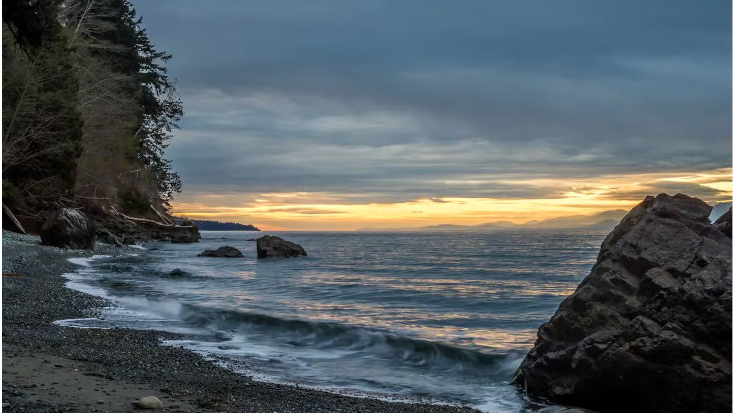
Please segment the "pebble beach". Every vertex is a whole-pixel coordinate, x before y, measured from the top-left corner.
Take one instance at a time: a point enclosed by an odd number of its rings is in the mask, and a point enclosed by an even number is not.
[[[166,411],[179,412],[207,411],[218,412],[378,412],[382,413],[423,412],[475,412],[468,407],[387,401],[368,397],[355,397],[295,386],[260,382],[225,368],[221,364],[183,348],[163,345],[162,340],[186,339],[183,335],[157,331],[117,329],[70,328],[53,324],[58,320],[96,317],[101,309],[114,303],[67,288],[63,275],[78,268],[69,258],[90,256],[94,254],[115,254],[120,250],[109,246],[99,246],[93,251],[74,251],[41,246],[37,237],[20,235],[3,231],[2,268],[3,411],[8,412],[120,412],[139,411],[133,404],[142,397],[154,396],[161,400]]]

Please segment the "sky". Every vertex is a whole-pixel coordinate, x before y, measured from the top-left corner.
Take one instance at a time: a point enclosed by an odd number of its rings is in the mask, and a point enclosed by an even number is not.
[[[407,0],[333,1],[273,0],[247,1],[137,0],[133,1],[155,47],[173,54],[168,73],[177,79],[186,114],[166,153],[185,188],[173,203],[174,212],[194,218],[251,223],[269,230],[350,230],[368,227],[413,227],[445,223],[476,224],[502,220],[518,222],[632,207],[647,195],[682,192],[712,202],[732,200],[732,85],[731,2],[726,0],[605,0],[441,1]]]

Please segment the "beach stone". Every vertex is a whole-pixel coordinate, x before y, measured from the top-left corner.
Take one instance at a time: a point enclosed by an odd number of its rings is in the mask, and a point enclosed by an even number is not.
[[[258,258],[279,257],[285,257],[287,258],[301,256],[308,256],[304,248],[297,244],[276,236],[270,236],[266,235],[257,239],[256,249]]]
[[[603,242],[595,265],[573,294],[564,300],[551,320],[540,327],[535,344],[519,367],[514,380],[532,396],[542,397],[556,403],[603,411],[655,412],[678,413],[697,411],[730,411],[732,404],[732,241],[730,233],[725,233],[727,218],[718,224],[711,224],[708,217],[712,207],[700,200],[679,194],[674,196],[662,194],[655,197],[650,196],[631,210]]]
[[[41,230],[41,244],[51,246],[74,249],[93,249],[95,242],[96,234],[94,221],[80,211],[72,208],[63,208],[58,210],[46,221]]]
[[[153,396],[147,396],[140,399],[136,402],[136,406],[140,409],[159,410],[164,408],[163,404],[157,397]]]
[[[220,257],[233,258],[244,257],[241,251],[236,248],[229,246],[224,246],[214,250],[205,250],[197,256],[204,257]]]

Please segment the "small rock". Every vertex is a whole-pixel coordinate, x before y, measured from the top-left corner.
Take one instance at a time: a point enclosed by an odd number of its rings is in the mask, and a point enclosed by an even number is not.
[[[215,338],[219,340],[230,340],[231,338],[230,334],[224,331],[220,330],[215,333]]]
[[[164,408],[163,404],[157,397],[153,396],[147,396],[140,399],[135,403],[138,408],[141,409],[159,410]]]
[[[198,255],[201,257],[218,257],[235,258],[244,257],[241,251],[236,248],[229,246],[224,246],[214,250],[206,250]]]
[[[18,390],[12,390],[11,392],[10,390],[10,395],[20,397],[20,396],[24,396],[26,394],[22,391]]]
[[[186,275],[186,272],[180,269],[180,268],[176,268],[170,272],[169,275],[169,276],[174,277],[180,277]]]
[[[104,401],[102,400],[98,400],[97,403],[100,404],[104,404]]]
[[[55,366],[55,367],[60,368],[64,367],[64,365],[60,363],[56,363]]]

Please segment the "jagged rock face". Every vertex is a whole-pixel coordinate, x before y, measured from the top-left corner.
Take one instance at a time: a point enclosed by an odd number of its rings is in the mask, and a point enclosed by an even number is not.
[[[214,250],[205,250],[197,256],[206,257],[218,257],[233,258],[244,257],[241,251],[236,248],[229,246],[224,246]]]
[[[713,226],[708,219],[711,207],[702,201],[683,195],[662,195],[648,197],[631,211],[603,242],[596,264],[574,293],[563,302],[551,320],[540,327],[537,341],[517,371],[515,381],[531,395],[545,398],[560,404],[579,406],[606,412],[729,412],[732,406],[731,356],[732,270],[731,209],[724,220]]]
[[[279,257],[285,257],[287,258],[301,256],[307,256],[307,254],[303,247],[295,243],[288,241],[276,236],[267,236],[267,235],[257,239],[256,249],[258,258]]]
[[[64,208],[57,211],[46,221],[41,230],[40,236],[42,245],[46,245],[64,248],[77,249],[93,249],[96,237],[95,224],[91,219],[79,210],[68,208]]]

